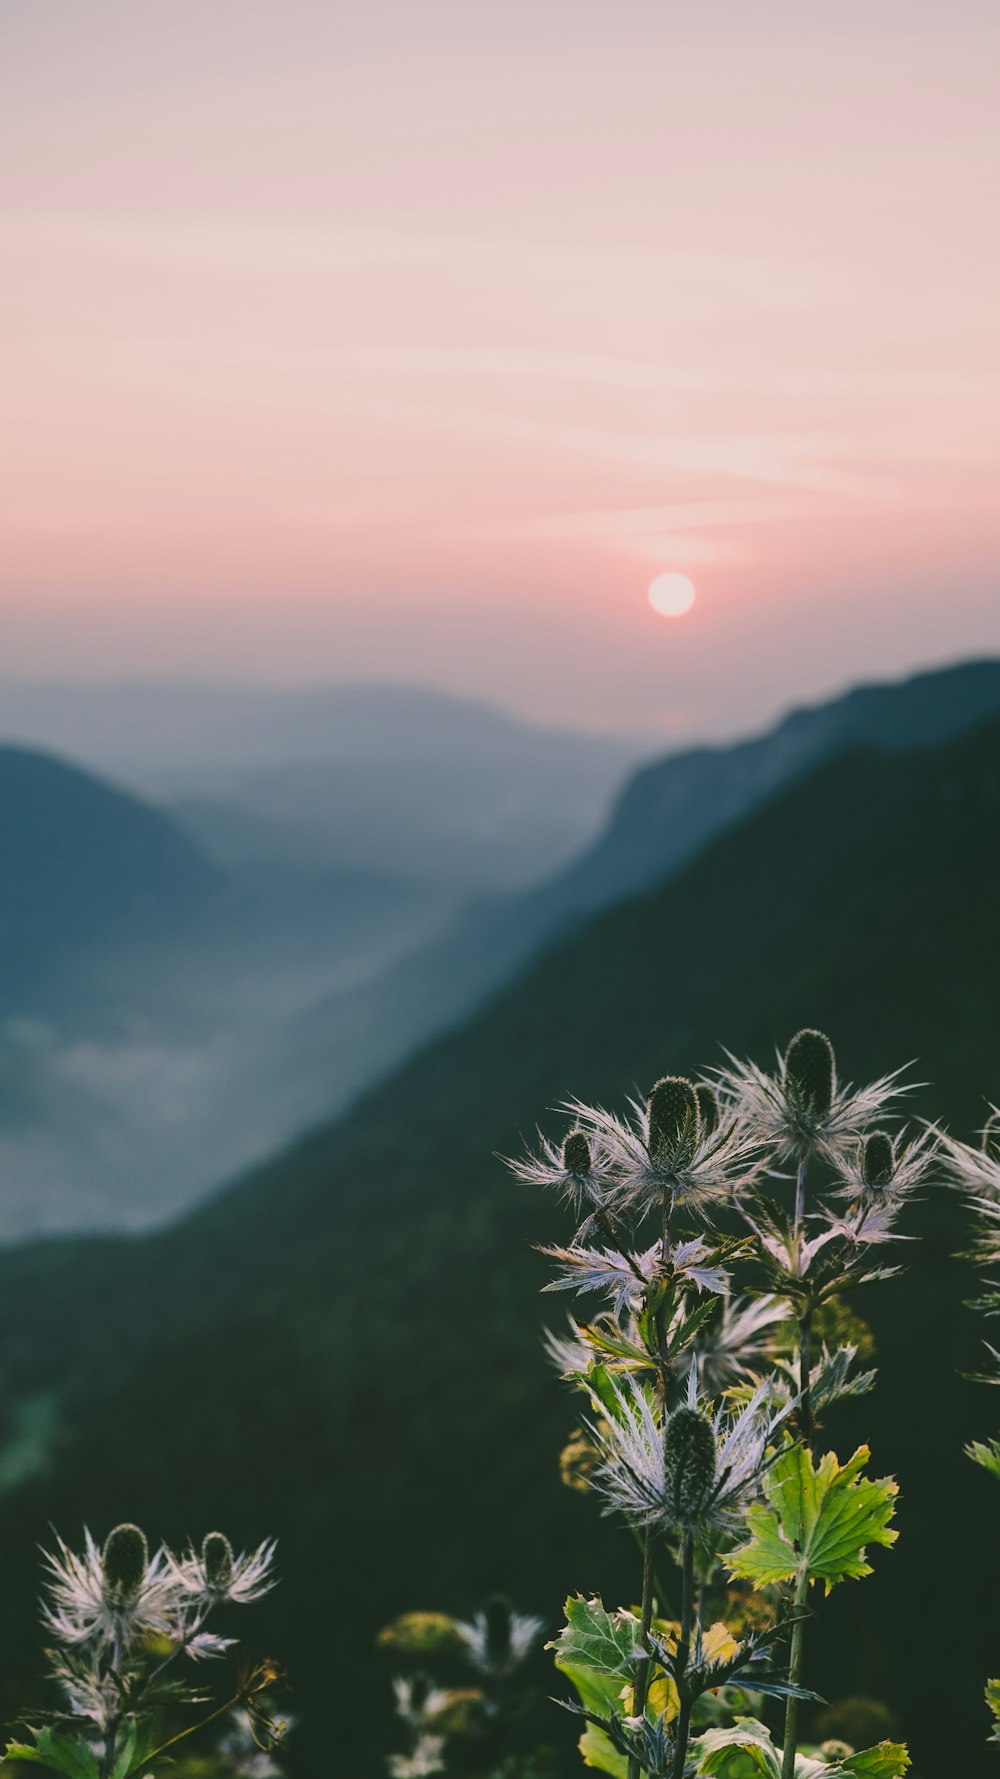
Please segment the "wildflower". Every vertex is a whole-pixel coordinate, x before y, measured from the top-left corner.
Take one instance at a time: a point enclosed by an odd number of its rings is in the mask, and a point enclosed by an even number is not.
[[[580,1294],[602,1291],[610,1296],[618,1316],[636,1304],[652,1284],[663,1278],[687,1283],[698,1289],[722,1295],[728,1288],[729,1275],[725,1268],[714,1263],[709,1245],[701,1238],[694,1238],[675,1247],[665,1268],[659,1241],[641,1254],[581,1246],[541,1248],[542,1253],[560,1263],[562,1271],[544,1287],[544,1291],[573,1290]]]
[[[588,1213],[586,1228],[599,1224],[607,1228],[609,1213],[609,1180],[605,1160],[592,1135],[580,1128],[573,1128],[559,1146],[539,1133],[540,1155],[507,1159],[507,1165],[521,1182],[555,1188],[579,1218],[585,1209]]]
[[[670,1411],[654,1408],[647,1393],[629,1377],[611,1381],[617,1407],[607,1420],[591,1429],[603,1455],[593,1483],[605,1499],[608,1511],[620,1510],[637,1526],[692,1530],[715,1526],[726,1531],[737,1528],[744,1508],[757,1491],[771,1439],[791,1405],[773,1406],[769,1383],[760,1384],[743,1407],[732,1412],[721,1406],[712,1416],[698,1398],[695,1374],[692,1370],[686,1404]]]
[[[610,1183],[609,1203],[617,1214],[638,1217],[664,1206],[703,1211],[755,1177],[760,1153],[759,1140],[730,1113],[713,1124],[711,1111],[706,1119],[694,1084],[680,1077],[665,1077],[655,1084],[645,1102],[630,1100],[632,1116],[627,1122],[601,1109],[573,1101],[566,1107],[602,1150]]]
[[[902,1136],[895,1140],[886,1131],[876,1130],[861,1138],[853,1154],[848,1153],[842,1161],[839,1170],[843,1183],[837,1196],[853,1200],[869,1215],[873,1210],[884,1209],[890,1212],[889,1224],[902,1204],[928,1176],[939,1155],[940,1141],[935,1130],[928,1128],[915,1138],[906,1142]],[[880,1239],[873,1234],[866,1239]]]
[[[485,1673],[503,1672],[523,1661],[544,1630],[544,1621],[538,1617],[517,1613],[501,1595],[491,1597],[471,1621],[456,1620],[456,1627],[466,1647],[467,1654],[475,1666]]]
[[[981,1132],[979,1147],[964,1143],[942,1131],[933,1131],[943,1152],[951,1180],[961,1189],[973,1193],[979,1198],[1000,1198],[1000,1108],[990,1105],[990,1114]]]
[[[728,1055],[728,1066],[715,1071],[723,1101],[733,1108],[741,1123],[780,1159],[792,1160],[797,1166],[815,1156],[840,1165],[847,1151],[880,1116],[898,1093],[907,1090],[900,1084],[901,1068],[858,1090],[838,1081],[833,1046],[824,1034],[807,1028],[793,1037],[772,1076],[753,1063]]]
[[[205,1607],[224,1601],[239,1604],[250,1603],[262,1597],[276,1584],[273,1569],[276,1540],[265,1541],[252,1552],[241,1552],[237,1557],[226,1535],[216,1531],[206,1535],[198,1553],[192,1547],[181,1559],[168,1555],[171,1576],[185,1596],[199,1600]]]
[[[69,1646],[93,1641],[102,1645],[120,1647],[129,1636],[170,1632],[172,1622],[173,1588],[163,1549],[149,1557],[145,1537],[137,1526],[116,1526],[100,1550],[88,1529],[84,1531],[84,1553],[79,1556],[58,1539],[56,1552],[44,1552],[47,1598],[43,1603],[43,1620],[59,1642]]]

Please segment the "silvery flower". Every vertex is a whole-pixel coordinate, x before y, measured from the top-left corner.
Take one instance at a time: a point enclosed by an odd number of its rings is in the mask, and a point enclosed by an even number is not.
[[[609,1208],[609,1189],[612,1183],[609,1178],[606,1158],[590,1132],[574,1127],[559,1146],[539,1132],[540,1154],[506,1159],[507,1165],[518,1179],[527,1184],[553,1187],[572,1208],[578,1218],[586,1210],[585,1230],[598,1223],[605,1227]]]
[[[664,1206],[703,1211],[753,1179],[760,1156],[760,1141],[731,1113],[716,1119],[703,1111],[704,1098],[693,1083],[681,1077],[665,1077],[654,1085],[646,1101],[630,1100],[631,1120],[622,1120],[600,1108],[573,1101],[566,1107],[604,1155],[612,1184],[608,1200],[617,1214],[637,1218]]]
[[[606,1294],[611,1298],[616,1314],[620,1316],[636,1305],[651,1284],[666,1276],[716,1294],[722,1294],[728,1289],[729,1275],[725,1268],[710,1261],[711,1250],[704,1238],[698,1237],[679,1244],[671,1250],[668,1264],[669,1272],[665,1274],[661,1244],[657,1242],[642,1253],[623,1253],[616,1250],[592,1248],[576,1244],[569,1247],[543,1247],[540,1252],[559,1263],[561,1272],[544,1287],[544,1291],[573,1290],[580,1294],[595,1292]]]
[[[908,1140],[902,1135],[896,1140],[887,1132],[875,1130],[862,1137],[855,1147],[844,1155],[838,1170],[842,1181],[837,1196],[847,1199],[869,1211],[885,1211],[890,1213],[889,1224],[904,1200],[926,1181],[939,1155],[941,1144],[939,1134],[928,1126],[920,1135]]]
[[[494,1597],[468,1621],[456,1620],[455,1625],[472,1663],[484,1673],[501,1673],[523,1661],[544,1631],[544,1622],[541,1618],[515,1612],[506,1599],[499,1595]]]
[[[84,1531],[84,1554],[73,1553],[58,1537],[56,1552],[42,1552],[47,1572],[42,1614],[45,1624],[61,1643],[71,1646],[92,1641],[100,1645],[120,1647],[129,1636],[158,1633],[171,1634],[177,1590],[162,1548],[149,1558],[147,1544],[139,1528],[127,1525],[116,1527],[100,1549],[88,1529]]]
[[[772,1436],[791,1408],[789,1403],[774,1406],[769,1383],[760,1384],[743,1407],[732,1411],[720,1406],[713,1415],[699,1400],[695,1375],[692,1370],[686,1404],[663,1412],[630,1376],[611,1380],[618,1406],[599,1424],[590,1427],[603,1459],[591,1479],[610,1511],[621,1510],[634,1525],[687,1530],[715,1526],[724,1530],[738,1529],[745,1507],[757,1492]]]
[[[777,1053],[777,1070],[771,1076],[751,1061],[740,1060],[727,1053],[728,1065],[714,1071],[724,1105],[732,1109],[745,1127],[770,1148],[776,1160],[789,1160],[797,1165],[815,1156],[838,1166],[899,1093],[910,1090],[902,1085],[900,1068],[857,1090],[838,1081],[833,1049],[826,1035],[808,1028],[795,1035],[783,1054]]]
[[[180,1558],[166,1554],[171,1576],[185,1597],[196,1599],[207,1608],[223,1601],[238,1604],[247,1604],[259,1599],[276,1585],[273,1569],[277,1540],[265,1541],[253,1551],[235,1554],[228,1539],[221,1532],[212,1532],[206,1535],[198,1552],[191,1548]]]

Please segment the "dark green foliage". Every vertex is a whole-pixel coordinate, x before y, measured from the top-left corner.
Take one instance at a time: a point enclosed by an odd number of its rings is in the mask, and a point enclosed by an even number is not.
[[[132,1599],[138,1594],[148,1563],[148,1543],[140,1527],[130,1523],[123,1523],[114,1528],[108,1536],[103,1551],[104,1573],[106,1582],[113,1593],[124,1599]]]
[[[885,1187],[892,1181],[895,1164],[894,1145],[891,1137],[885,1131],[874,1131],[865,1138],[861,1146],[861,1171],[864,1184],[874,1187]]]
[[[696,1148],[700,1132],[700,1112],[698,1098],[692,1083],[683,1077],[669,1075],[656,1082],[648,1097],[649,1137],[649,1151],[654,1162],[666,1169],[683,1166],[690,1158]]]
[[[690,1526],[695,1524],[709,1502],[715,1477],[715,1440],[711,1425],[704,1415],[693,1409],[681,1407],[670,1416],[664,1442],[664,1473],[667,1497],[672,1505],[673,1516],[678,1524]]]
[[[563,1162],[567,1172],[581,1178],[589,1173],[591,1165],[591,1153],[589,1140],[583,1131],[573,1131],[567,1137],[563,1146]]]
[[[830,1040],[821,1032],[808,1028],[800,1031],[790,1040],[785,1054],[784,1065],[786,1083],[803,1109],[813,1117],[824,1117],[832,1107],[835,1084],[835,1058]]]
[[[766,1064],[776,1039],[812,1021],[832,1032],[850,1078],[871,1078],[910,1054],[933,1089],[911,1105],[963,1134],[982,1127],[984,1092],[996,1097],[1000,954],[994,940],[1000,865],[1000,730],[994,728],[937,753],[847,758],[809,776],[654,892],[609,914],[550,953],[476,1018],[423,1052],[331,1129],[317,1131],[176,1228],[139,1240],[40,1243],[0,1256],[0,1341],[7,1401],[73,1372],[66,1436],[50,1481],[6,1499],[0,1542],[7,1612],[0,1630],[0,1682],[7,1721],[25,1709],[41,1659],[24,1643],[47,1526],[104,1528],[134,1514],[179,1542],[210,1514],[242,1542],[278,1533],[283,1584],[260,1609],[259,1647],[287,1660],[301,1726],[290,1749],[304,1774],[323,1770],[323,1720],[333,1672],[356,1706],[343,1768],[360,1779],[378,1770],[363,1723],[387,1717],[387,1680],[370,1655],[377,1629],[414,1605],[467,1614],[494,1587],[553,1622],[564,1595],[580,1588],[628,1599],[635,1562],[590,1500],[560,1486],[557,1459],[574,1411],[538,1355],[541,1316],[562,1327],[561,1306],[537,1296],[545,1271],[530,1243],[566,1239],[567,1222],[552,1198],[513,1187],[493,1153],[514,1153],[543,1108],[565,1093],[615,1105],[639,1082],[713,1062],[719,1041]],[[876,1468],[901,1479],[898,1552],[860,1590],[838,1589],[810,1629],[810,1663],[831,1698],[863,1693],[885,1699],[912,1743],[917,1775],[992,1773],[982,1742],[981,1674],[992,1671],[1000,1555],[980,1539],[997,1484],[963,1456],[964,1444],[996,1430],[993,1396],[956,1376],[977,1366],[980,1330],[963,1309],[969,1269],[949,1256],[967,1242],[956,1194],[938,1194],[914,1210],[905,1274],[857,1305],[873,1327],[882,1379],[877,1394],[829,1425],[830,1444],[846,1450],[870,1434]],[[935,1625],[961,1623],[961,1635],[935,1638],[938,1695],[927,1699],[927,1640]],[[953,1562],[939,1562],[944,1502]],[[327,1602],[349,1598],[354,1613],[340,1625]],[[650,977],[670,979],[669,1004],[649,992]],[[573,1772],[577,1729],[567,1718],[564,1745]]]

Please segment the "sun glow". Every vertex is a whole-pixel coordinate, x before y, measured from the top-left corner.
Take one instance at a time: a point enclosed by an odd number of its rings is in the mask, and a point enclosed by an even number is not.
[[[648,589],[649,602],[655,612],[665,617],[678,617],[688,612],[694,604],[696,594],[694,585],[688,577],[677,572],[666,572],[655,577]]]

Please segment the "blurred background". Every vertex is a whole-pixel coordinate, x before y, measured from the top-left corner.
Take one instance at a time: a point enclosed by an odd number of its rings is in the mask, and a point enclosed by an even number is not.
[[[391,1705],[375,1632],[409,1606],[467,1613],[496,1586],[554,1625],[567,1589],[628,1591],[628,1551],[557,1475],[570,1413],[541,1357],[544,1269],[528,1245],[559,1231],[558,1212],[509,1184],[499,1163],[569,1093],[609,1100],[742,1048],[764,1063],[800,1024],[829,1028],[849,1077],[917,1060],[918,1109],[969,1136],[1000,1089],[996,912],[1000,867],[1000,525],[998,517],[997,9],[991,4],[597,1],[493,5],[161,0],[8,0],[0,15],[0,351],[4,385],[0,489],[0,1533],[8,1602],[1,1703],[9,1720],[31,1694],[38,1537],[136,1518],[171,1538],[220,1523],[242,1540],[280,1536],[285,1577],[261,1631],[292,1670],[300,1725],[288,1754],[301,1773],[325,1757],[321,1716],[335,1692],[357,1709],[338,1731],[343,1773],[378,1772]],[[987,1772],[980,1680],[995,1667],[990,1485],[960,1453],[992,1424],[989,1394],[958,1381],[977,1353],[958,1207],[940,1196],[919,1212],[909,1270],[871,1310],[882,1386],[831,1438],[871,1435],[876,1465],[901,1477],[900,1542],[864,1595],[831,1603],[821,1657],[838,1695],[875,1697],[914,1747],[917,1775]]]

